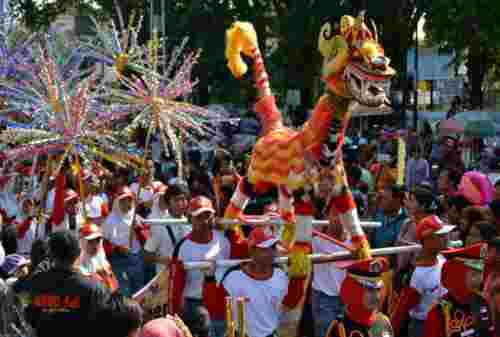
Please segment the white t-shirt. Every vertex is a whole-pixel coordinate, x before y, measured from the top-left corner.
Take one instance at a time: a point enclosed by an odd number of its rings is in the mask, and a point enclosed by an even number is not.
[[[286,273],[275,267],[272,277],[267,280],[255,280],[240,270],[230,272],[223,281],[223,285],[229,295],[234,299],[241,297],[248,298],[249,302],[246,304],[245,309],[248,337],[264,337],[270,335],[278,328],[282,309],[282,302],[288,290],[288,277]],[[237,318],[237,304],[233,302],[233,316]]]
[[[180,243],[178,254],[178,259],[182,261],[203,261],[213,259],[228,259],[230,256],[230,243],[221,231],[213,230],[213,239],[207,244],[196,243],[188,238]],[[186,283],[183,297],[195,299],[202,299],[202,292],[204,276],[204,272],[197,270],[191,270],[187,272],[186,279]],[[217,269],[217,273],[216,277],[223,275],[223,270]]]
[[[439,255],[437,264],[433,266],[427,267],[417,266],[414,271],[410,282],[410,286],[417,290],[421,294],[421,299],[419,303],[409,311],[411,317],[418,320],[426,320],[428,312],[430,311],[431,307],[435,301],[447,293],[447,289],[441,285],[441,273],[445,258]],[[457,275],[457,277],[463,277],[463,275]]]
[[[318,291],[320,291],[330,296],[339,296],[341,284],[344,280],[346,275],[346,271],[336,268],[334,264],[314,264],[314,271],[313,275],[312,288]],[[312,241],[313,252],[327,254],[338,252],[346,251],[345,249],[333,243],[315,236]],[[344,242],[350,246],[351,242],[349,239]]]
[[[170,236],[168,229],[165,225],[154,225],[150,227],[150,233],[149,237],[146,242],[144,248],[148,253],[153,253],[160,257],[170,257],[172,256],[175,245]],[[156,264],[156,268],[157,272],[160,272],[162,268],[162,264]]]
[[[41,224],[37,226],[37,220],[32,218],[30,226],[22,238],[18,237],[17,242],[18,247],[17,251],[19,254],[28,255],[30,254],[33,243],[37,237],[36,231],[38,230],[38,238],[45,238],[45,225]]]

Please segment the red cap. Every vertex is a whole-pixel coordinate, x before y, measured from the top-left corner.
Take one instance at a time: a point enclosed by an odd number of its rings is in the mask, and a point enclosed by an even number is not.
[[[79,232],[80,234],[80,238],[83,239],[88,240],[92,240],[98,238],[102,238],[102,233],[100,229],[96,224],[89,223],[81,227]]]
[[[482,270],[484,269],[484,260],[487,254],[487,244],[482,243],[478,243],[467,247],[455,249],[450,249],[440,253],[448,260],[457,259],[464,262],[464,265],[473,269]]]
[[[426,217],[417,224],[416,231],[416,237],[420,242],[424,238],[433,234],[441,235],[443,234],[447,234],[453,230],[456,226],[449,225],[445,225],[439,217],[435,215],[430,216]]]
[[[274,246],[279,240],[279,239],[272,235],[267,233],[265,229],[261,227],[256,227],[258,228],[253,229],[248,239],[248,243],[249,247],[266,248],[270,248]]]
[[[194,198],[190,200],[188,212],[191,216],[197,216],[204,212],[211,212],[213,215],[215,212],[215,210],[211,201],[209,198],[203,196],[199,196]]]
[[[336,265],[341,269],[346,269],[349,276],[353,278],[364,286],[368,288],[376,288],[378,289],[383,287],[382,274],[389,270],[389,263],[387,259],[382,257],[373,258],[359,261],[352,261],[344,265]]]
[[[64,201],[65,203],[71,201],[78,199],[78,195],[74,190],[70,189],[66,189],[64,195]]]

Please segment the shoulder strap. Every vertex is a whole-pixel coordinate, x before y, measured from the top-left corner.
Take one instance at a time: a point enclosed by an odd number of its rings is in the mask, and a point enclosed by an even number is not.
[[[169,237],[173,245],[176,246],[176,239],[172,229],[168,224],[167,226],[166,226]]]
[[[172,256],[173,258],[177,259],[179,256],[180,248],[183,243],[187,240],[187,237],[185,237],[179,241],[175,246]]]
[[[241,266],[239,265],[231,267],[227,270],[226,271],[223,275],[223,277],[221,279],[220,283],[222,284],[229,274],[234,271],[241,270]]]

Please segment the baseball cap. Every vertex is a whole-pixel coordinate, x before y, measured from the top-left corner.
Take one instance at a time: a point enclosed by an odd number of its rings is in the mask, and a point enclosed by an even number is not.
[[[69,230],[62,230],[51,234],[49,240],[49,247],[51,255],[57,260],[62,261],[72,261],[79,256],[81,251],[78,239],[74,233]]]
[[[188,213],[192,216],[197,216],[204,212],[208,212],[215,213],[215,210],[211,201],[211,200],[206,197],[202,196],[199,196],[192,199],[191,200],[189,204],[189,208]]]
[[[249,247],[265,248],[269,248],[273,247],[277,242],[278,244],[279,239],[272,235],[267,233],[265,229],[261,227],[259,227],[252,230],[248,239],[248,243]]]
[[[102,233],[99,227],[95,224],[89,223],[80,228],[80,238],[83,239],[90,241],[98,238],[102,238]]]
[[[435,215],[430,216],[426,217],[421,221],[417,224],[416,233],[416,238],[420,241],[426,237],[433,234],[440,235],[448,234],[450,232],[456,227],[452,225],[445,225],[439,217]]]

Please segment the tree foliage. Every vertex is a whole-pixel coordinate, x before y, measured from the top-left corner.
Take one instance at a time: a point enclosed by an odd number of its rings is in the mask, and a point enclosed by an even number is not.
[[[459,56],[457,62],[465,59],[468,70],[467,75],[471,84],[472,104],[478,107],[482,106],[483,83],[489,72],[498,68],[498,53],[500,46],[500,27],[497,22],[497,14],[500,9],[500,2],[481,0],[472,1],[462,0],[433,0],[427,17],[426,28],[433,42],[441,48],[456,51]]]

